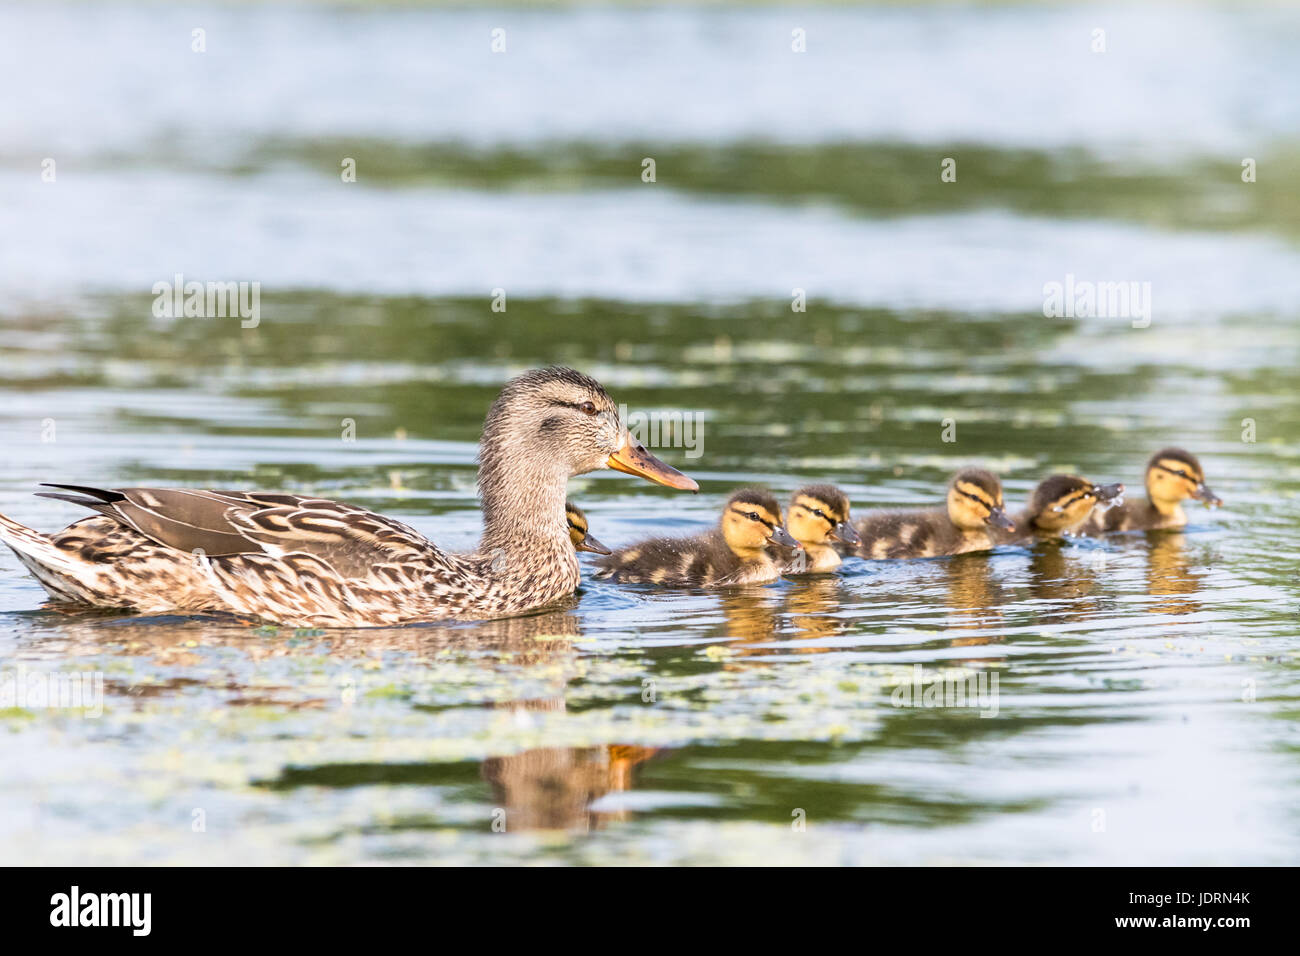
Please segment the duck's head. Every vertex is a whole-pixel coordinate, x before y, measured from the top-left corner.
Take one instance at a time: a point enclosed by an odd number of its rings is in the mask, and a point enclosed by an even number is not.
[[[1097,505],[1106,505],[1117,501],[1124,492],[1124,486],[1118,483],[1098,486],[1081,477],[1065,474],[1054,474],[1040,482],[1032,494],[1029,505],[1030,520],[1038,530],[1057,532],[1071,530],[1082,524]]]
[[[755,556],[770,544],[796,550],[802,547],[784,528],[779,504],[771,494],[759,489],[743,489],[732,494],[725,506],[721,520],[721,529],[727,545],[732,552],[743,558]]]
[[[978,531],[987,528],[997,528],[1011,531],[1015,530],[1014,522],[1008,517],[1004,509],[1001,483],[997,476],[987,470],[976,468],[968,468],[959,472],[951,481],[947,498],[947,509],[950,520],[963,531]]]
[[[1203,471],[1197,458],[1183,449],[1171,447],[1157,452],[1148,462],[1145,478],[1145,483],[1149,498],[1162,511],[1167,511],[1185,499],[1193,498],[1203,501],[1207,507],[1217,507],[1223,503],[1206,485]]]
[[[698,491],[695,481],[654,457],[622,427],[617,406],[599,382],[570,368],[553,367],[526,372],[507,383],[487,413],[479,455],[481,485],[497,482],[512,482],[520,486],[535,485],[538,480],[561,481],[575,475],[609,467],[673,488]]]
[[[787,530],[794,538],[806,547],[810,545],[828,545],[833,542],[841,542],[848,545],[858,545],[861,540],[850,519],[850,503],[848,497],[835,486],[824,484],[804,486],[793,494],[788,510]]]
[[[574,547],[578,551],[583,551],[606,555],[612,554],[611,550],[589,534],[587,518],[582,510],[570,502],[566,502],[565,508],[570,537]]]

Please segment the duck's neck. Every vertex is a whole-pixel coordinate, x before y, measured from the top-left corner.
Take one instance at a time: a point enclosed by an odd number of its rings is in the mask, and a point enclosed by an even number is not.
[[[480,470],[479,489],[484,519],[483,547],[487,550],[499,548],[510,550],[522,546],[562,541],[572,548],[565,511],[566,489],[566,476],[561,473],[554,474],[536,473],[526,474],[512,468],[490,468],[486,462]]]
[[[500,581],[530,581],[530,587],[541,588],[545,581],[555,581],[558,591],[572,590],[577,585],[578,565],[569,533],[565,509],[567,473],[553,466],[540,471],[501,457],[484,456],[479,471],[479,490],[484,521],[484,530],[479,549],[482,554],[492,559],[489,566],[493,577]]]

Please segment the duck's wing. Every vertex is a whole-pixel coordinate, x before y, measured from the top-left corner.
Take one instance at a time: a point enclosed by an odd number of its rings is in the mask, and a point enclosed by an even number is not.
[[[313,555],[343,577],[365,577],[377,563],[425,561],[442,553],[423,536],[400,522],[356,506],[321,498],[275,493],[145,488],[102,489],[68,485],[49,485],[78,494],[40,493],[83,505],[115,519],[157,543],[176,550],[215,557],[245,554],[263,554],[276,557],[291,553]]]

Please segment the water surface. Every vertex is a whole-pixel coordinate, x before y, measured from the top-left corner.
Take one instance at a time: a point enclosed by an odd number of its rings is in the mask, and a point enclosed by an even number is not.
[[[103,673],[102,717],[34,708],[1,708],[0,858],[7,862],[230,863],[1296,863],[1299,849],[1300,597],[1299,208],[1295,200],[1299,16],[1286,8],[944,9],[479,11],[53,4],[0,9],[5,88],[32,89],[0,118],[0,372],[0,511],[48,531],[80,517],[75,508],[29,495],[38,481],[272,488],[334,496],[397,516],[452,549],[475,544],[474,453],[484,411],[504,379],[524,368],[560,361],[594,374],[629,408],[699,414],[703,453],[660,449],[702,485],[692,497],[605,472],[573,480],[570,490],[605,543],[709,527],[729,489],[758,482],[784,496],[809,479],[839,483],[859,510],[937,503],[952,470],[975,461],[999,471],[1014,503],[1056,469],[1136,486],[1150,452],[1177,443],[1199,454],[1224,510],[1193,509],[1186,533],[1126,536],[918,562],[848,562],[841,575],[723,593],[653,591],[592,581],[564,608],[512,621],[385,630],[299,631],[202,619],[56,611],[8,552],[0,556],[0,655],[5,667]],[[150,288],[180,272],[193,279],[260,281],[261,320],[155,318]],[[1044,318],[1042,287],[1065,277],[1151,282],[1153,320]],[[920,663],[928,674],[997,675],[997,709],[894,707],[894,689]],[[1111,41],[1104,58],[1086,52],[1099,15]],[[504,23],[510,53],[492,59],[487,31]],[[809,29],[809,54],[789,54],[790,28]],[[942,157],[958,157],[958,183],[938,183]],[[193,25],[208,29],[208,53],[189,52]],[[1241,158],[1258,158],[1259,182],[1241,183]],[[356,184],[338,177],[345,156],[359,160]],[[640,182],[645,156],[657,158],[657,183]],[[44,157],[57,159],[56,182],[39,180]],[[791,312],[792,289],[806,290],[808,311]]]

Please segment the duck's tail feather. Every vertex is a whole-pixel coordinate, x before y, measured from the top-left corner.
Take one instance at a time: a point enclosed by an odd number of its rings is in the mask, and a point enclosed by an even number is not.
[[[0,540],[13,551],[20,561],[36,578],[55,600],[70,601],[86,601],[87,589],[78,579],[78,561],[71,555],[55,546],[50,538],[0,513]]]

